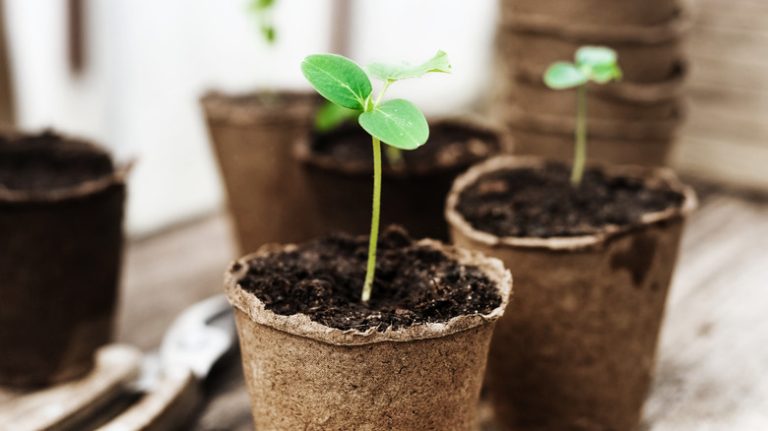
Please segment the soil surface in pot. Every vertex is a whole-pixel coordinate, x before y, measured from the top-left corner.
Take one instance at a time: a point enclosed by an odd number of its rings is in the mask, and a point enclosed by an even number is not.
[[[570,182],[570,166],[550,162],[541,169],[525,168],[499,170],[485,174],[461,192],[457,209],[475,229],[503,237],[538,237],[542,238],[578,236],[596,234],[609,225],[630,226],[638,223],[643,215],[680,206],[685,198],[681,193],[662,186],[650,188],[639,178],[606,175],[601,169],[593,168],[586,170],[581,185],[575,188]]]
[[[48,131],[38,135],[23,135],[10,137],[6,135],[0,135],[0,188],[19,191],[40,191],[72,187],[87,181],[94,180],[110,175],[114,170],[111,158],[106,152],[87,143],[75,140],[66,139]]]
[[[313,320],[326,326],[343,330],[353,329],[363,331],[373,328],[382,331],[426,323],[446,322],[453,317],[489,313],[502,303],[495,284],[477,267],[461,264],[437,249],[417,244],[400,228],[390,227],[380,235],[376,278],[371,299],[368,304],[362,303],[360,298],[364,279],[368,245],[367,238],[338,234],[301,245],[294,251],[274,253],[250,260],[248,272],[240,282],[241,287],[257,296],[269,310],[279,315],[306,314]]]
[[[502,145],[497,135],[490,131],[457,122],[442,120],[430,125],[430,135],[428,143],[416,150],[401,152],[403,163],[399,170],[393,169],[387,157],[383,157],[384,170],[390,173],[418,174],[467,166],[499,152]],[[355,124],[346,124],[330,132],[313,135],[311,150],[314,155],[329,158],[339,163],[353,166],[359,169],[372,170],[372,154],[371,137]]]

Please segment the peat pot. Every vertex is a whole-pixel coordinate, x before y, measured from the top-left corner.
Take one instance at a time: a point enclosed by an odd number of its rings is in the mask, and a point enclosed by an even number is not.
[[[556,61],[571,60],[579,47],[586,45],[606,45],[616,50],[622,70],[624,81],[635,83],[657,83],[669,79],[681,66],[685,59],[684,52],[684,37],[690,25],[690,21],[686,16],[654,26],[642,27],[614,26],[610,27],[592,26],[562,26],[540,21],[534,17],[518,16],[515,21],[500,28],[498,38],[501,54],[512,65],[515,74],[525,76],[531,79],[541,77],[549,65]]]
[[[587,109],[590,119],[614,120],[656,121],[678,119],[682,110],[683,84],[686,70],[682,67],[664,81],[653,83],[645,83],[617,82],[605,85],[589,84],[587,92]],[[547,115],[571,118],[576,116],[577,98],[576,89],[556,90],[545,87],[541,75],[532,80],[519,76],[510,90],[509,95],[513,97],[515,105],[528,114],[535,115]]]
[[[520,221],[526,231],[541,233],[509,236],[476,228],[483,213],[466,206],[472,196],[488,195],[510,193],[537,205],[536,201],[524,197],[543,180],[521,181],[520,173],[541,172],[546,168],[542,159],[499,157],[474,167],[456,180],[447,202],[446,214],[455,244],[501,259],[514,274],[516,287],[514,310],[499,321],[490,352],[487,380],[497,419],[504,427],[520,431],[605,430],[636,430],[651,379],[658,335],[685,218],[696,206],[695,194],[668,170],[620,167],[590,169],[584,181],[602,171],[606,183],[622,185],[631,191],[617,196],[616,205],[626,207],[628,200],[641,200],[647,205],[659,196],[675,197],[675,204],[662,210],[644,212],[632,223],[603,224],[593,234],[546,236],[547,228],[537,227],[538,221],[552,218],[553,208],[531,213],[519,200],[495,211],[496,216],[522,211],[533,219]],[[567,167],[563,167],[565,188],[546,190],[554,194],[569,193]],[[515,184],[498,180],[498,175],[517,175]],[[466,218],[467,211],[480,218]],[[578,216],[571,211],[566,217]]]
[[[95,350],[111,340],[118,290],[118,283],[123,241],[122,228],[125,194],[125,171],[115,168],[108,152],[87,142],[61,137],[50,132],[34,135],[3,132],[0,136],[0,267],[0,385],[22,388],[54,384],[82,376],[92,368]]]
[[[489,343],[496,320],[503,314],[511,288],[511,277],[498,260],[486,258],[477,253],[446,247],[429,239],[413,244],[421,250],[412,261],[433,260],[426,257],[441,253],[470,273],[481,273],[491,281],[491,290],[497,302],[485,312],[459,315],[443,322],[404,324],[396,328],[375,326],[365,329],[331,327],[303,313],[284,315],[271,310],[287,306],[279,297],[268,304],[246,287],[249,273],[277,253],[291,252],[293,260],[285,265],[292,266],[300,253],[295,246],[269,246],[234,263],[226,275],[226,292],[234,307],[240,341],[245,378],[251,399],[251,406],[256,429],[276,431],[313,430],[331,430],[465,431],[475,429],[478,419],[477,404],[482,383]],[[314,304],[316,293],[321,294],[325,284],[321,279],[304,280],[295,285],[293,300]],[[357,244],[359,279],[352,286],[358,304],[364,266],[366,239],[362,236]],[[385,312],[373,312],[362,319],[350,313],[348,318],[355,322],[383,319],[381,314],[411,315],[409,310],[398,308]],[[380,253],[379,270],[382,278],[389,278],[386,261],[392,252],[385,245]],[[376,305],[387,285],[380,286],[376,282],[371,303]],[[333,244],[347,243],[347,240],[336,240]],[[439,286],[444,278],[434,281]]]
[[[304,241],[316,235],[312,225],[312,218],[307,216],[307,192],[302,167],[292,158],[291,149],[295,142],[310,132],[314,113],[319,100],[314,93],[263,92],[242,96],[229,96],[217,93],[209,93],[202,100],[210,135],[223,179],[228,199],[228,207],[234,223],[237,243],[243,252],[252,251],[266,243]]]
[[[664,119],[639,121],[635,120],[618,120],[590,118],[588,125],[588,159],[609,164],[627,164],[647,166],[661,166],[665,165],[675,143],[680,125],[684,116],[684,111],[680,109]],[[570,162],[573,158],[576,118],[530,113],[516,107],[506,110],[504,115],[514,140],[514,153],[518,155],[534,155],[550,159]]]
[[[680,0],[628,0],[614,1],[592,0],[572,0],[565,2],[561,0],[504,0],[502,4],[502,15],[505,22],[513,20],[519,15],[538,16],[560,24],[604,25],[633,26],[646,26],[659,24],[673,19],[681,10]]]
[[[488,157],[511,149],[507,136],[494,127],[477,120],[464,118],[430,120],[430,138],[426,145],[414,151],[402,151],[402,163],[395,168],[384,156],[381,216],[383,225],[394,223],[401,224],[416,237],[425,237],[447,240],[448,232],[443,216],[444,200],[455,177],[473,164]],[[371,137],[356,125],[347,125],[329,133],[312,135],[310,139],[302,141],[296,148],[296,157],[306,165],[313,205],[312,213],[322,233],[341,231],[366,235],[370,229],[373,166],[372,161]],[[386,147],[382,152],[386,156]]]

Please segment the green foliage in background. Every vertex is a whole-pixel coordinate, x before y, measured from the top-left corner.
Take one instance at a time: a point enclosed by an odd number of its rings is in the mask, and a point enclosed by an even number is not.
[[[257,18],[260,32],[265,41],[269,44],[274,44],[276,40],[276,32],[272,17],[272,12],[276,2],[276,0],[250,0],[249,9]]]

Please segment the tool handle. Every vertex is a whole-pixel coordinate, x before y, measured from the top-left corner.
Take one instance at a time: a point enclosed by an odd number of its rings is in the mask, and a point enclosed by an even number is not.
[[[0,429],[22,431],[42,430],[51,431],[68,429],[74,423],[96,412],[122,392],[125,384],[137,377],[142,357],[141,352],[132,347],[121,345],[111,345],[100,349],[97,355],[95,365],[91,373],[82,379],[35,392],[17,395],[0,403]]]
[[[194,412],[201,398],[200,388],[194,375],[188,370],[179,370],[166,373],[157,384],[154,390],[147,393],[138,401],[128,409],[96,431],[166,431],[179,429],[189,422],[190,417]]]

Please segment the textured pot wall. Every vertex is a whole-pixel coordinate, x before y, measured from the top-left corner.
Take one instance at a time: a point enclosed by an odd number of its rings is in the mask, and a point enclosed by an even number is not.
[[[589,138],[588,149],[588,157],[590,161],[606,163],[627,164],[646,166],[658,166],[664,164],[669,154],[674,135],[671,135],[667,138],[650,138],[634,140],[608,136],[600,136],[592,133]],[[569,162],[573,161],[574,143],[574,137],[573,133],[530,131],[520,127],[515,130],[516,141],[515,152],[522,154],[532,154],[554,160]]]
[[[488,368],[487,381],[498,421],[509,429],[524,431],[600,430],[632,431],[638,426],[643,403],[652,378],[657,341],[670,281],[676,262],[684,219],[696,206],[695,194],[668,170],[625,167],[602,168],[607,175],[641,178],[650,187],[664,186],[683,194],[681,206],[654,213],[645,213],[637,226],[624,229],[608,225],[598,234],[578,237],[542,238],[497,237],[474,229],[456,209],[462,192],[485,174],[503,169],[538,168],[544,163],[544,159],[532,158],[497,157],[474,167],[456,180],[447,201],[446,215],[455,245],[501,259],[515,276],[515,301],[510,310],[499,322],[492,344]]]
[[[611,429],[618,430],[634,430],[638,425],[642,406],[651,381],[657,341],[670,279],[675,265],[682,225],[680,219],[642,229],[611,241],[603,247],[572,252],[484,246],[473,241],[454,229],[452,233],[455,244],[502,259],[515,275],[516,293],[513,308],[498,324],[489,360],[488,381],[497,417],[502,424],[517,430]]]
[[[357,346],[339,346],[289,334],[255,323],[241,311],[236,310],[245,377],[250,396],[255,428],[274,431],[307,429],[328,431],[335,430],[464,431],[476,429],[478,417],[476,406],[479,396],[493,324],[489,324],[444,337],[410,342],[386,342]]]
[[[309,133],[316,100],[315,96],[307,94],[296,97],[279,109],[240,99],[210,94],[203,101],[210,134],[226,189],[228,206],[233,220],[238,244],[242,252],[253,251],[265,243],[305,241],[317,235],[314,218],[308,209],[310,199],[303,169],[293,158],[292,149],[294,143]]]
[[[624,80],[636,83],[654,83],[668,79],[675,74],[676,69],[680,67],[683,54],[683,39],[675,38],[652,43],[645,43],[629,41],[612,41],[608,38],[601,40],[599,36],[590,38],[577,38],[561,37],[556,35],[522,32],[501,28],[499,37],[506,38],[499,42],[506,48],[503,52],[509,57],[517,73],[530,77],[541,77],[549,65],[556,61],[572,60],[575,52],[581,45],[598,44],[608,46],[616,50],[622,70]]]
[[[14,386],[34,386],[51,384],[78,377],[90,370],[95,350],[110,341],[112,334],[123,239],[122,234],[125,188],[122,180],[82,196],[51,202],[0,202],[0,315],[0,384]]]
[[[561,22],[587,24],[610,25],[622,24],[627,25],[652,25],[662,23],[673,18],[680,8],[680,2],[676,0],[625,0],[615,1],[593,0],[572,0],[565,2],[561,0],[501,0],[505,3],[502,9],[504,19],[509,20],[520,14],[527,14],[542,15]]]
[[[593,85],[588,92],[588,112],[590,134],[595,120],[605,123],[615,121],[614,129],[622,126],[621,122],[634,121],[638,127],[656,128],[659,121],[671,122],[677,129],[684,118],[682,106],[683,83],[686,73],[685,36],[691,24],[691,17],[677,0],[637,0],[615,1],[587,0],[506,0],[501,3],[501,18],[497,34],[498,54],[502,63],[497,112],[501,120],[508,125],[515,141],[515,153],[550,157],[554,152],[546,146],[538,145],[539,141],[553,142],[555,130],[528,127],[506,116],[515,109],[530,115],[569,118],[575,117],[575,91],[552,91],[543,85],[542,76],[552,62],[571,60],[579,47],[586,45],[608,46],[616,50],[623,75],[621,82],[598,87]],[[600,145],[592,145],[590,153],[594,160],[617,164],[663,165],[674,143],[675,134],[671,133],[663,138],[643,139],[653,141],[653,145],[641,145],[639,149],[655,152],[647,156],[631,146],[636,140],[614,135],[598,135],[603,139]]]
[[[498,259],[490,259],[478,253],[446,246],[434,240],[420,240],[417,245],[440,251],[461,264],[477,267],[494,283],[501,300],[499,306],[484,315],[474,314],[457,316],[443,323],[420,324],[383,331],[371,328],[363,332],[353,330],[343,331],[314,322],[306,314],[278,315],[268,310],[258,297],[240,287],[240,280],[247,274],[252,259],[275,252],[296,250],[294,246],[265,246],[255,254],[244,257],[232,264],[225,276],[225,288],[228,299],[234,307],[241,349],[245,379],[250,395],[255,429],[276,431],[323,430],[467,431],[476,429],[479,420],[477,407],[492,333],[497,320],[502,316],[510,298],[512,285],[511,275]]]
[[[588,115],[592,118],[597,118],[603,121],[610,120],[616,120],[625,121],[629,120],[650,121],[669,120],[674,119],[679,121],[682,110],[682,101],[678,98],[680,91],[680,86],[655,86],[645,93],[638,94],[637,97],[626,97],[620,93],[608,91],[603,88],[592,86],[587,90]],[[514,85],[514,101],[519,109],[529,114],[534,114],[572,118],[576,117],[577,98],[576,89],[553,91],[540,82],[530,82],[518,78]],[[670,90],[665,94],[659,94],[666,89]]]

